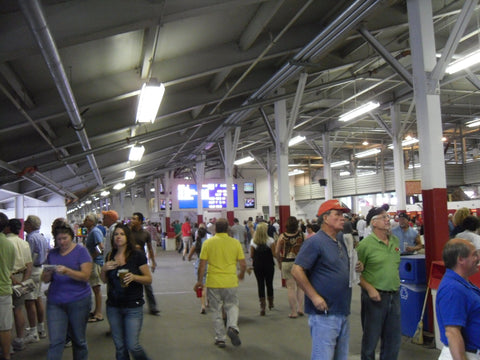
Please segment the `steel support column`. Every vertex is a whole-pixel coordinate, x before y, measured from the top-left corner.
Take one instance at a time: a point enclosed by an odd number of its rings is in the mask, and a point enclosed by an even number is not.
[[[436,66],[434,30],[432,12],[432,5],[430,0],[407,0],[407,4],[412,53],[412,62],[417,120],[417,126],[420,143],[420,162],[422,166],[422,189],[424,213],[425,248],[427,271],[434,260],[441,260],[443,246],[448,239],[446,178],[444,158],[443,154],[441,112],[438,82],[433,84],[429,76]]]
[[[393,156],[394,168],[395,190],[397,198],[397,211],[402,212],[406,212],[406,201],[405,180],[404,161],[402,143],[401,123],[400,112],[400,107],[398,103],[394,103],[390,108],[392,123]]]
[[[286,100],[281,100],[274,103],[275,124],[277,140],[276,145],[277,170],[279,206],[279,212],[281,231],[285,231],[286,220],[290,215],[290,191],[288,171],[288,137]],[[283,89],[279,91],[279,94],[283,93]]]
[[[197,223],[199,224],[203,223],[203,206],[202,191],[202,186],[204,182],[205,172],[205,155],[203,154],[198,156],[197,155],[196,169],[197,191]]]

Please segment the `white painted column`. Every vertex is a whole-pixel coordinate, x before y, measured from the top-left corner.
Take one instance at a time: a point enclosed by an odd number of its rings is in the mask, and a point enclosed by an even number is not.
[[[203,212],[202,191],[202,186],[204,182],[205,172],[205,155],[203,154],[198,156],[197,155],[196,169],[197,193],[198,191],[197,198],[197,224],[203,223]]]
[[[401,134],[401,124],[400,111],[399,104],[393,104],[390,109],[391,112],[393,140],[393,150],[394,172],[395,188],[397,199],[397,211],[406,211],[406,201],[405,178],[404,161],[402,143],[403,134]]]
[[[17,195],[15,198],[15,218],[20,219],[24,219],[24,195]]]
[[[224,157],[225,179],[227,195],[227,199],[226,216],[228,220],[230,225],[233,225],[234,211],[233,188],[232,190],[233,180],[233,162],[235,149],[233,148],[232,137],[232,131],[228,130],[225,135],[224,140]]]
[[[275,211],[275,203],[274,180],[274,161],[273,154],[269,148],[267,151],[267,183],[269,184],[268,188],[269,218],[275,217],[276,216]]]
[[[329,132],[324,132],[322,135],[324,162],[323,160],[324,166],[324,170],[323,168],[324,175],[323,175],[327,182],[325,189],[325,200],[333,199],[333,186],[331,166],[331,156],[330,139]]]
[[[287,218],[290,216],[290,195],[288,169],[288,140],[287,117],[286,100],[280,100],[274,103],[274,110],[276,133],[277,138],[276,147],[277,169],[279,207],[279,211],[281,231],[284,231]],[[282,89],[276,92],[279,95],[283,94],[284,90]]]
[[[438,82],[432,84],[429,76],[436,65],[433,17],[431,0],[407,0],[407,5],[412,53],[412,63],[417,120],[417,127],[419,135],[420,161],[422,168],[422,186],[425,239],[426,267],[428,272],[432,261],[442,259],[442,250],[445,243],[448,239],[446,175],[444,157],[443,153],[441,111]]]

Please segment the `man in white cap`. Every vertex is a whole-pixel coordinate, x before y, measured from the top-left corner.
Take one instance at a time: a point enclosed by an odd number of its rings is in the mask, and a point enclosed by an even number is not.
[[[380,360],[396,360],[398,356],[401,340],[400,296],[399,291],[400,283],[399,272],[400,256],[399,241],[397,237],[390,234],[390,220],[384,206],[371,208],[366,217],[367,225],[371,226],[372,233],[364,238],[357,247],[358,258],[365,266],[360,278],[360,284],[362,288],[361,299],[361,319],[363,331],[361,355],[361,360],[375,360],[375,349],[380,338],[382,339]]]

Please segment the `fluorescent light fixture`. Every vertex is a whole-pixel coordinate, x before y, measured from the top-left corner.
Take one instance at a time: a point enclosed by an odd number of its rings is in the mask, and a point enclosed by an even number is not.
[[[331,169],[332,168],[344,166],[349,164],[349,161],[345,160],[342,161],[334,162],[330,164]]]
[[[341,121],[345,122],[351,120],[368,112],[379,107],[381,105],[377,102],[369,101],[371,102],[369,102],[358,107],[344,114],[343,114],[339,117],[339,121]]]
[[[416,163],[415,165],[414,163],[413,167],[411,163],[408,167],[408,169],[418,168],[421,168],[421,164],[420,163]]]
[[[119,190],[123,189],[126,185],[125,183],[118,183],[114,185],[113,188],[115,190]]]
[[[301,135],[297,136],[296,136],[290,139],[288,145],[289,147],[297,144],[304,141],[307,138],[304,136],[299,136]]]
[[[151,193],[152,192],[155,192],[155,188],[151,187],[153,188],[150,188]]]
[[[480,49],[479,49],[449,64],[446,69],[445,72],[449,74],[452,74],[465,69],[476,64],[480,62]]]
[[[87,200],[86,199],[85,204],[89,204],[88,205],[92,203],[92,201],[91,200]]]
[[[304,170],[296,169],[295,169],[287,174],[289,175],[287,176],[293,176],[301,174],[305,173],[304,172]]]
[[[239,159],[235,161],[234,160],[234,165],[240,165],[248,163],[254,161],[254,158],[250,156],[247,156],[247,157]]]
[[[356,153],[355,156],[356,158],[360,158],[369,157],[377,154],[381,152],[382,151],[378,148],[374,148],[362,152]]]
[[[125,174],[124,180],[131,180],[135,178],[136,177],[136,173],[133,169],[132,171],[126,171]]]
[[[466,123],[466,126],[472,128],[472,127],[476,127],[480,126],[480,118],[476,118],[478,119],[475,119]]]
[[[338,174],[342,177],[345,176],[349,176],[352,174],[348,171],[342,171]]]
[[[134,146],[130,149],[129,160],[132,161],[139,161],[142,159],[145,149],[146,148],[142,145],[143,146]]]
[[[415,144],[419,142],[420,141],[416,138],[408,137],[406,139],[402,141],[402,147],[403,147]],[[391,144],[387,147],[390,149],[393,149],[393,144]]]
[[[152,79],[144,84],[141,89],[138,106],[137,110],[136,121],[142,123],[154,122],[161,102],[165,91],[165,86],[161,83],[159,83],[156,79]]]
[[[366,140],[365,139],[362,143],[363,146],[365,146],[369,145],[369,142]]]
[[[357,176],[360,177],[365,176],[374,175],[377,173],[374,171],[366,171],[368,172],[363,172],[357,173]]]
[[[100,195],[104,197],[110,195],[110,192],[107,190],[105,190],[101,192]]]

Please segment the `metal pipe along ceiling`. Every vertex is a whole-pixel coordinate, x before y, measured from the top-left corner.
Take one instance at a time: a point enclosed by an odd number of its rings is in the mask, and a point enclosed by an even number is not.
[[[78,107],[63,66],[56,46],[38,0],[20,0],[19,4],[30,28],[39,46],[43,56],[49,69],[61,98],[84,151],[92,150],[91,148]],[[97,164],[93,154],[88,154],[86,157],[92,171],[98,184],[102,187],[103,181]]]
[[[314,59],[327,51],[335,42],[339,38],[359,24],[376,6],[380,4],[383,0],[356,0],[328,26],[322,31],[308,44],[295,55],[293,59],[299,61],[306,61]],[[293,64],[287,63],[260,88],[253,94],[249,98],[244,104],[263,98],[282,85],[287,81],[300,72],[303,68]],[[225,124],[232,125],[239,122],[253,110],[245,110],[238,113],[232,114],[226,119]],[[215,141],[221,137],[226,127],[220,127],[207,138],[206,142]]]

